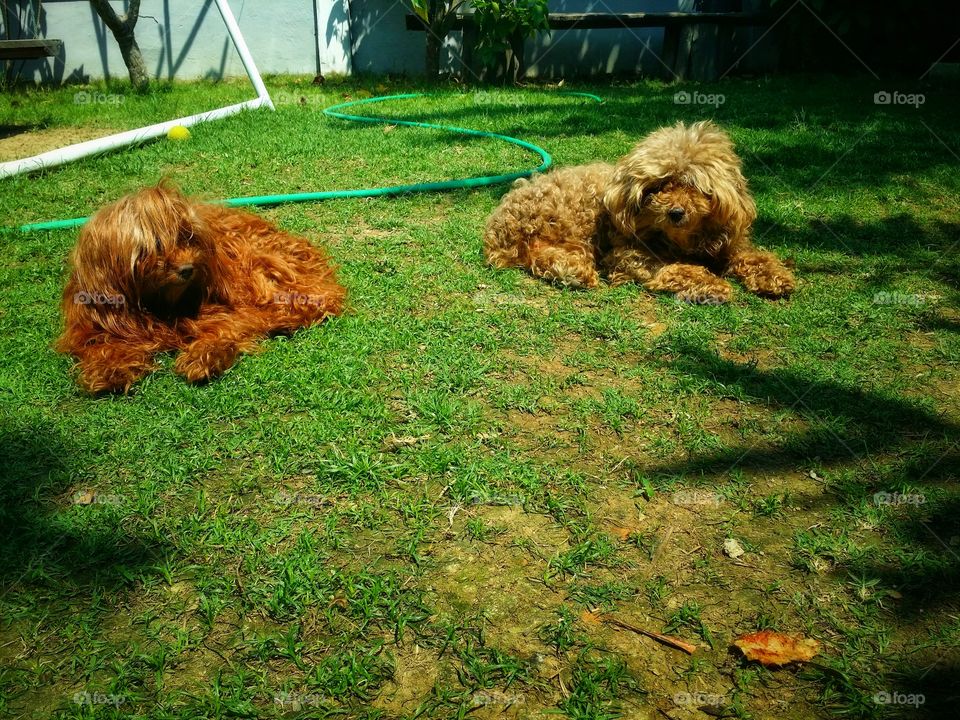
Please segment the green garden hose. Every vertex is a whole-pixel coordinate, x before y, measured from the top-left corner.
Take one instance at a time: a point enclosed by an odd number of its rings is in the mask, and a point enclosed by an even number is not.
[[[321,191],[288,194],[253,196],[227,199],[219,202],[230,207],[267,206],[290,203],[349,198],[378,197],[489,186],[505,183],[547,170],[553,162],[548,152],[536,145],[507,135],[465,128],[389,118],[346,114],[340,111],[353,106],[419,97],[423,94],[401,94],[356,100],[335,105],[323,111],[326,116],[347,121],[381,124],[400,125],[446,131],[462,135],[497,139],[520,147],[537,154],[542,162],[535,168],[515,171],[503,174],[364,189]],[[20,226],[4,228],[5,231],[29,232],[72,228],[84,224],[88,217],[25,224]],[[564,96],[584,97],[596,102],[603,102],[601,98],[593,94],[576,92],[562,92]]]

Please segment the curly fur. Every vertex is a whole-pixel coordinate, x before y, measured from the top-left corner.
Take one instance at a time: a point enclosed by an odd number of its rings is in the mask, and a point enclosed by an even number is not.
[[[705,121],[686,126],[682,123],[652,132],[615,165],[600,163],[557,170],[530,180],[519,180],[487,221],[483,247],[488,261],[493,267],[524,267],[534,275],[564,286],[594,288],[602,275],[612,284],[635,281],[651,290],[671,292],[688,301],[708,303],[728,302],[733,291],[724,276],[736,277],[751,293],[778,298],[792,294],[796,284],[793,275],[775,255],[758,250],[750,243],[750,230],[757,212],[729,137],[713,123]]]
[[[78,358],[79,383],[90,392],[128,391],[131,385],[153,369],[155,354],[180,350],[174,369],[191,382],[204,381],[222,373],[234,363],[240,353],[252,351],[269,334],[288,333],[340,313],[346,296],[324,254],[304,239],[284,233],[255,215],[220,206],[192,201],[173,188],[163,185],[132,194],[98,211],[83,228],[71,256],[72,270],[61,301],[66,326],[55,347]]]

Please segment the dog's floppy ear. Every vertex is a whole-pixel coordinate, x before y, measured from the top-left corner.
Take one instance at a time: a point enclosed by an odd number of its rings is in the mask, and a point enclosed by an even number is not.
[[[725,172],[716,177],[712,177],[708,188],[703,189],[710,195],[712,208],[711,221],[727,238],[729,242],[746,236],[757,215],[755,202],[750,194],[746,181],[738,167],[731,163]]]
[[[701,121],[690,127],[689,131],[695,140],[698,157],[689,170],[695,186],[711,198],[711,223],[720,236],[726,237],[728,242],[745,237],[756,217],[756,207],[741,170],[741,162],[728,135],[710,121]]]
[[[612,178],[603,195],[603,203],[618,229],[628,234],[634,234],[636,230],[636,220],[645,195],[659,182],[659,178],[644,174],[641,163],[637,162],[639,151],[637,149],[615,167]]]
[[[61,305],[65,323],[64,331],[56,343],[57,349],[63,352],[73,352],[86,345],[100,341],[107,335],[118,337],[137,337],[143,332],[134,307],[140,302],[130,260],[122,253],[118,254],[115,247],[115,207],[111,206],[95,215],[81,230],[78,241],[70,256],[71,273],[64,290]]]
[[[66,285],[61,305],[64,318],[64,330],[54,345],[58,351],[75,354],[92,344],[106,341],[107,337],[136,339],[142,336],[143,328],[139,319],[141,313],[131,312],[130,304],[126,296],[111,289],[83,289],[74,273]]]

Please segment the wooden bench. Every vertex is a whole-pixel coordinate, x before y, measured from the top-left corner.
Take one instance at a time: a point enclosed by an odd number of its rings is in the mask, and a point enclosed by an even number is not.
[[[8,40],[0,41],[0,60],[12,60],[35,59],[60,55],[63,45],[63,41],[54,39],[28,39],[24,40]]]
[[[548,25],[551,30],[566,30],[615,29],[665,27],[662,62],[670,69],[671,79],[713,80],[719,75],[721,63],[719,57],[724,42],[719,33],[719,27],[761,27],[770,25],[772,21],[767,14],[748,12],[648,12],[626,13],[576,13],[548,12]],[[461,30],[468,34],[475,32],[475,24],[471,14],[458,14],[450,19],[450,30]],[[408,14],[405,18],[406,29],[410,31],[424,31],[427,27],[418,15]],[[697,41],[712,46],[709,53],[704,47],[697,57],[692,48]],[[465,47],[465,55],[471,48]]]

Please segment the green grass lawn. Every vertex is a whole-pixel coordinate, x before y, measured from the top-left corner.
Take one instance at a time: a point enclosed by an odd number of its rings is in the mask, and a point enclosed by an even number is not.
[[[0,271],[0,716],[45,717],[662,718],[954,717],[960,696],[960,472],[958,386],[960,351],[960,126],[953,87],[929,84],[922,107],[874,105],[872,80],[795,78],[685,88],[725,96],[722,106],[676,105],[677,86],[647,83],[569,88],[601,93],[602,107],[543,88],[499,91],[448,86],[431,97],[379,105],[368,111],[512,134],[545,147],[560,166],[621,156],[640,136],[663,124],[712,117],[734,137],[759,207],[756,241],[794,264],[800,287],[789,301],[770,302],[738,290],[729,307],[691,306],[631,286],[576,293],[483,265],[480,228],[506,188],[379,200],[347,200],[264,209],[263,216],[328,248],[350,293],[348,313],[330,323],[271,341],[208,386],[189,386],[170,371],[170,357],[129,396],[86,397],[70,378],[71,361],[52,352],[66,257],[77,231],[3,235]],[[349,97],[408,92],[414,84],[378,79],[312,86],[308,79],[268,79],[279,107],[196,127],[188,142],[159,141],[32,176],[0,180],[0,217],[5,225],[79,216],[166,175],[188,192],[210,198],[375,186],[502,172],[537,164],[530,154],[505,144],[404,127],[356,125],[324,118],[321,109]],[[74,104],[76,88],[0,95],[0,125],[19,125],[40,140],[135,127],[249,98],[244,83],[197,84],[126,95],[122,86],[86,88],[124,101]],[[729,648],[735,636],[760,629],[802,634],[822,642],[822,653],[806,666],[766,671]],[[697,644],[693,657],[594,618],[597,609],[629,624]],[[729,537],[747,551],[737,562],[722,552]]]

